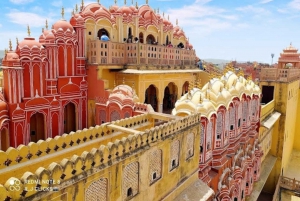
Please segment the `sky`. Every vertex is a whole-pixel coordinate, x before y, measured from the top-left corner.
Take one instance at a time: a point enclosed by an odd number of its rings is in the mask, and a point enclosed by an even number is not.
[[[300,16],[300,0],[149,0],[148,3],[154,10],[159,8],[160,14],[164,11],[165,17],[169,15],[170,21],[175,25],[176,19],[178,19],[178,24],[184,31],[190,42],[194,47],[199,58],[206,59],[210,58],[243,61],[255,61],[267,63],[272,63],[271,54],[274,53],[274,62],[276,62],[282,50],[292,44],[295,48],[300,48],[300,28],[299,24]],[[61,8],[64,7],[65,11],[65,19],[69,20],[73,9],[76,3],[81,4],[81,0],[0,0],[0,6],[1,10],[0,17],[0,50],[3,50],[9,46],[9,39],[11,39],[15,48],[17,36],[20,42],[25,37],[27,37],[27,25],[29,25],[31,30],[31,36],[38,40],[47,18],[50,26],[61,18]],[[114,4],[113,0],[99,0],[107,8]],[[138,5],[144,5],[146,1],[137,0]],[[118,6],[123,6],[125,1],[117,1]],[[97,2],[97,0],[84,1],[85,5],[92,2]],[[131,5],[132,0],[127,0],[127,5]]]

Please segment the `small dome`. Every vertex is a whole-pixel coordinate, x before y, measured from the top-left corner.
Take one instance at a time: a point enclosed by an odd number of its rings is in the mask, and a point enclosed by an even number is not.
[[[116,11],[120,8],[116,5],[114,5],[110,7],[109,10],[111,13],[117,12]]]
[[[75,14],[75,16],[74,14],[70,20],[70,24],[73,26],[79,25],[83,25],[84,24],[84,20],[82,16],[79,14]]]
[[[24,40],[19,43],[19,48],[21,49],[26,46],[30,49],[34,47],[35,47],[39,48],[43,45],[37,41],[33,38],[31,37],[26,37],[28,38],[24,38]]]
[[[65,20],[60,20],[58,21],[54,24],[52,28],[56,31],[59,31],[57,30],[62,29],[64,32],[68,30],[69,29],[72,33],[73,31],[73,27],[70,23]]]
[[[133,11],[127,6],[124,6],[120,8],[117,10],[117,13],[119,13],[123,15],[126,14],[128,17],[128,15],[132,15]]]
[[[8,61],[14,61],[19,60],[19,55],[17,53],[13,52],[8,52],[6,55],[6,56],[5,60]]]

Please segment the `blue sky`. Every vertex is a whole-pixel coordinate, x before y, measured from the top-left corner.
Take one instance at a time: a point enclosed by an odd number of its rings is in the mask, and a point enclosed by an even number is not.
[[[149,5],[153,8],[159,8],[160,13],[164,12],[165,16],[169,15],[171,20],[174,24],[177,18],[179,22],[179,26],[183,29],[196,50],[197,54],[200,58],[212,58],[245,61],[255,61],[271,63],[271,53],[275,54],[274,61],[277,61],[282,49],[288,46],[291,42],[296,48],[300,48],[300,28],[299,24],[300,16],[300,0],[179,0],[149,0]],[[31,35],[38,40],[42,29],[45,25],[46,18],[51,25],[61,18],[61,7],[65,7],[65,19],[69,20],[71,12],[76,3],[80,4],[82,0],[0,0],[1,11],[0,16],[0,49],[8,48],[8,42],[11,38],[15,47],[16,36],[21,41],[27,35],[27,23],[31,28]],[[115,3],[111,0],[99,0],[107,8]],[[124,1],[118,1],[118,6],[124,6]],[[138,0],[138,5],[145,4],[145,1]],[[131,0],[127,0],[127,5],[131,5]],[[89,0],[84,3],[98,2]]]

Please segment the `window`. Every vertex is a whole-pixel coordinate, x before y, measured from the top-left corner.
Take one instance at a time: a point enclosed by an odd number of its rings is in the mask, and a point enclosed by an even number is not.
[[[200,153],[203,153],[203,146],[200,146]]]
[[[89,33],[90,36],[92,34],[90,30]]]
[[[230,125],[230,130],[234,130],[234,125]]]
[[[155,171],[152,176],[152,179],[155,180],[157,176]]]
[[[262,86],[262,98],[261,103],[262,103],[266,104],[273,100],[274,96],[274,86]]]
[[[241,119],[238,119],[238,127],[240,127],[241,123]]]
[[[170,158],[171,160],[170,166],[170,170],[171,172],[174,168],[178,167],[179,163],[179,157],[180,145],[179,140],[174,140],[176,141],[172,142],[171,147],[171,154],[170,152],[171,156]]]
[[[176,160],[174,158],[172,161],[172,168],[175,168],[176,166]]]
[[[149,181],[150,185],[154,183],[161,178],[162,172],[162,150],[158,149],[149,153]]]
[[[133,195],[132,188],[130,188],[132,187],[128,188],[127,193],[127,197],[129,197]]]

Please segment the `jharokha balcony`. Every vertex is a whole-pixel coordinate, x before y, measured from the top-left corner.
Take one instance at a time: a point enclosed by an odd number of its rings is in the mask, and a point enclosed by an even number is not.
[[[97,40],[91,40],[88,47],[88,63],[91,64],[102,65],[109,69],[128,68],[147,69],[151,69],[150,66],[163,69],[165,67],[173,69],[196,68],[196,54],[194,49],[183,49],[175,47],[170,47],[159,45],[155,45],[139,43],[126,43],[108,42]]]

